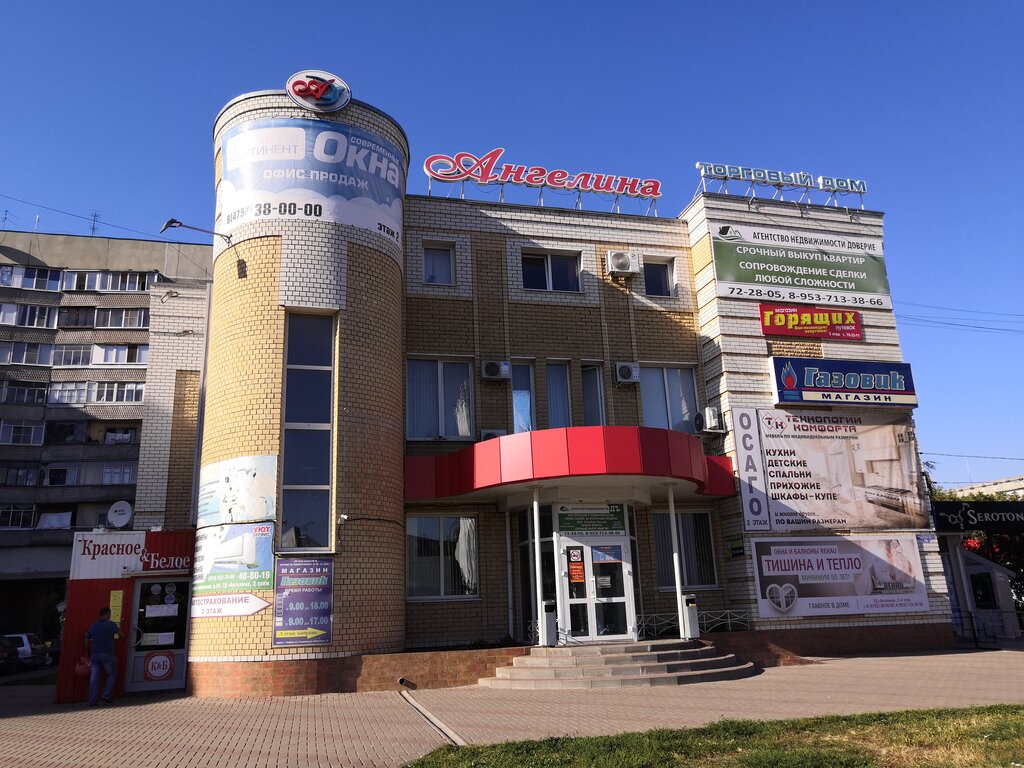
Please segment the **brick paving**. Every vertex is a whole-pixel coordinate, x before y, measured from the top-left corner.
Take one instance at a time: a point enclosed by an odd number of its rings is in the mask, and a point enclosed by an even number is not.
[[[134,768],[323,768],[402,765],[446,742],[398,693],[335,694],[271,699],[201,699],[178,696],[139,696],[121,700],[113,708],[52,705],[52,689],[40,686],[0,685],[0,768],[44,768],[128,766]],[[773,718],[1001,703],[1024,704],[1024,651],[982,652],[824,660],[816,665],[773,668],[753,678],[676,687],[582,691],[506,691],[475,687],[414,691],[415,700],[470,744],[563,735],[582,736],[646,730],[657,727],[694,727],[723,718]]]

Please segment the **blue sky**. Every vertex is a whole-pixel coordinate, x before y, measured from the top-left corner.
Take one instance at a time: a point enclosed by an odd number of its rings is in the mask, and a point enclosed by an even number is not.
[[[1024,219],[1024,103],[1024,2],[683,2],[329,3],[319,7],[255,0],[244,3],[12,2],[0,12],[4,29],[4,106],[0,119],[0,216],[9,210],[7,228],[50,232],[89,233],[89,222],[42,208],[100,216],[99,235],[154,237],[167,217],[211,227],[214,210],[211,133],[214,117],[227,100],[247,91],[282,88],[287,76],[307,66],[335,72],[347,80],[357,97],[398,118],[412,140],[409,193],[427,191],[421,165],[427,154],[506,147],[506,161],[661,179],[660,216],[676,215],[692,197],[699,180],[693,163],[702,160],[867,179],[867,208],[886,211],[886,259],[905,357],[913,366],[921,403],[916,413],[922,452],[937,463],[935,478],[950,483],[1024,475],[1024,461],[946,457],[935,454],[1024,457],[1024,410],[1017,399],[1024,347],[1023,254],[1017,230]],[[1003,329],[977,333],[947,323]]]

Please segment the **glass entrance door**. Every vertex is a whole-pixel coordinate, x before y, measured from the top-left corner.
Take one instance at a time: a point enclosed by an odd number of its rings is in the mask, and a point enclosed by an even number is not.
[[[191,583],[189,579],[173,578],[136,580],[134,585],[132,627],[128,640],[130,645],[125,687],[125,691],[164,690],[185,688],[186,646]]]
[[[626,536],[561,538],[562,568],[561,590],[566,613],[563,621],[565,639],[571,642],[636,639],[635,608],[633,602],[632,561],[629,540]]]

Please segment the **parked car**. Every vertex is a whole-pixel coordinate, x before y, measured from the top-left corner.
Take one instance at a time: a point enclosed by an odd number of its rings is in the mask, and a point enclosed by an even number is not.
[[[7,674],[16,671],[22,667],[17,643],[6,636],[0,636],[0,674]]]
[[[59,663],[61,648],[61,638],[56,638],[48,643],[46,664],[51,665]]]
[[[14,642],[17,648],[22,665],[30,667],[41,666],[47,664],[48,648],[34,633],[10,633],[5,636]]]

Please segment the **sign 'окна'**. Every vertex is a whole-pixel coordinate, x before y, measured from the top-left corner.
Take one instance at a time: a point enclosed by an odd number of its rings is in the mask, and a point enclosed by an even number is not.
[[[470,180],[480,184],[505,183],[537,187],[605,193],[648,199],[661,197],[661,182],[654,179],[646,179],[588,172],[583,172],[573,175],[562,169],[549,170],[543,167],[519,165],[504,163],[498,169],[498,163],[505,150],[497,147],[479,158],[468,152],[459,152],[452,156],[437,154],[429,156],[424,163],[424,171],[429,177],[446,182],[457,182]]]

